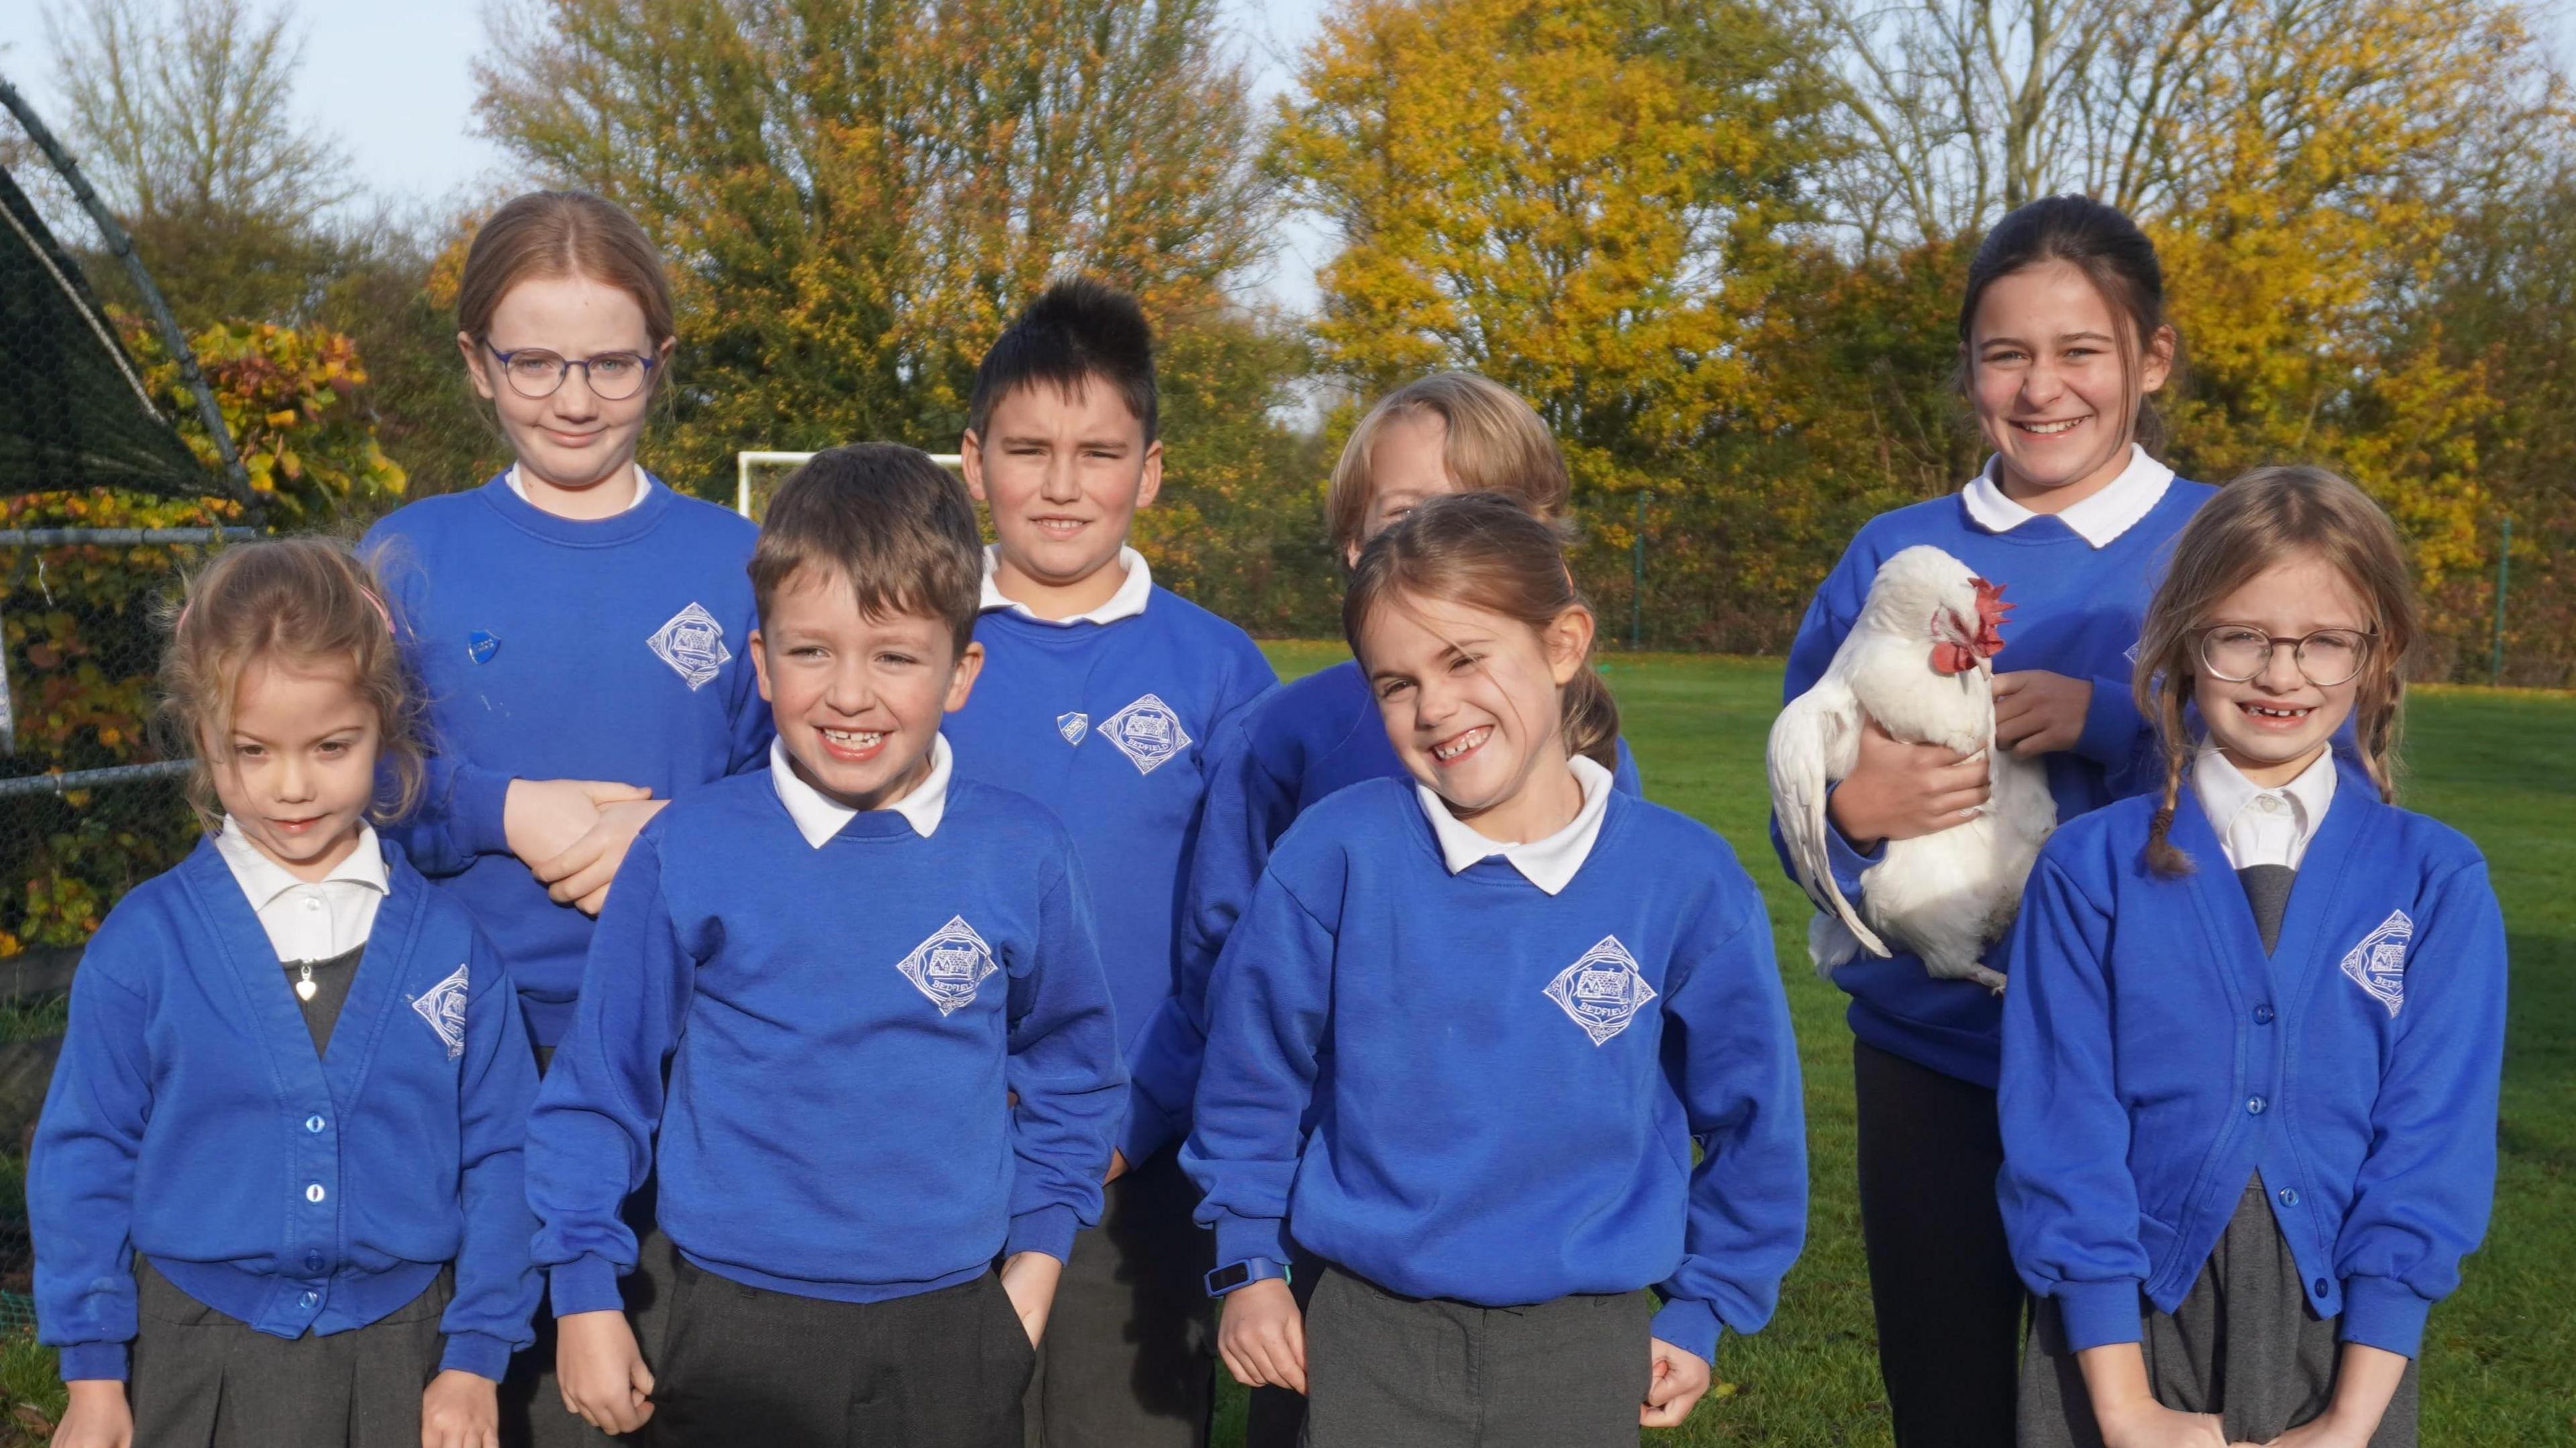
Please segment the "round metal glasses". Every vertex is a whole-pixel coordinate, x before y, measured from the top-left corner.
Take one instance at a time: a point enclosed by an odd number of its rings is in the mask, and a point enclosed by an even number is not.
[[[2201,664],[2216,678],[2231,683],[2249,682],[2267,670],[2275,650],[2286,645],[2292,649],[2294,664],[2311,685],[2322,688],[2336,687],[2355,678],[2367,659],[2375,637],[2367,632],[2338,629],[2318,630],[2302,637],[2275,639],[2262,630],[2246,625],[2222,624],[2202,629],[2198,645]]]
[[[632,352],[609,352],[582,359],[568,359],[551,351],[532,348],[506,352],[485,343],[498,362],[513,392],[530,399],[546,398],[559,390],[572,368],[581,367],[591,393],[602,400],[619,401],[633,397],[642,389],[657,361],[652,357]]]

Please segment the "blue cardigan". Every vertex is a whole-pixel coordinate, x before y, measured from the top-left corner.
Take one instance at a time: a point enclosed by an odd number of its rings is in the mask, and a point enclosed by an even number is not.
[[[2072,1348],[2138,1340],[2141,1289],[2160,1311],[2177,1307],[2215,1246],[2248,1180],[2258,1171],[2316,1314],[2340,1317],[2343,1339],[2413,1356],[2431,1304],[2457,1286],[2460,1259],[2483,1237],[2496,1169],[2498,1091],[2506,992],[2506,937],[2482,856],[2458,832],[2349,788],[2340,790],[2304,855],[2273,954],[2266,956],[2246,897],[2192,791],[2184,790],[2172,834],[2198,867],[2179,879],[2154,875],[2142,861],[2153,797],[2131,799],[2064,825],[2042,851],[2015,928],[1999,1100],[2006,1158],[1999,1189],[2012,1255],[2030,1290],[2060,1303]]]
[[[138,1319],[132,1257],[138,1250],[188,1296],[275,1336],[325,1335],[366,1326],[414,1300],[451,1261],[456,1293],[444,1316],[444,1365],[498,1380],[512,1350],[529,1345],[537,1294],[520,1152],[537,1075],[507,974],[464,910],[432,887],[386,842],[389,886],[325,1053],[319,1054],[259,918],[210,839],[175,868],[136,887],[111,912],[87,948],[72,994],[69,1026],[29,1159],[28,1196],[41,1341],[60,1347],[64,1379],[121,1378]]]
[[[1690,819],[1614,791],[1591,852],[1562,893],[1549,896],[1496,856],[1451,876],[1410,782],[1357,784],[1308,811],[1282,840],[1212,983],[1210,1044],[1183,1162],[1207,1193],[1197,1216],[1217,1231],[1219,1260],[1285,1259],[1288,1233],[1309,1251],[1406,1295],[1506,1306],[1656,1286],[1665,1300],[1654,1334],[1710,1359],[1722,1324],[1749,1333],[1764,1324],[1803,1241],[1807,1177],[1796,1049],[1762,900],[1722,839]]]

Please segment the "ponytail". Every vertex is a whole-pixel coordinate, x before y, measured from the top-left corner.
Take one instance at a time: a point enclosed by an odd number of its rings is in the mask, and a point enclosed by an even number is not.
[[[1569,754],[1586,757],[1615,773],[1618,763],[1619,719],[1617,705],[1605,682],[1588,659],[1561,691],[1563,730]]]

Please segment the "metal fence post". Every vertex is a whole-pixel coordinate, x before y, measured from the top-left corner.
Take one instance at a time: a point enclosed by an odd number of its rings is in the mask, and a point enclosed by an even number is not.
[[[1629,646],[1633,652],[1642,648],[1642,601],[1644,581],[1646,520],[1648,496],[1643,489],[1637,495],[1636,515],[1632,554],[1632,612]]]

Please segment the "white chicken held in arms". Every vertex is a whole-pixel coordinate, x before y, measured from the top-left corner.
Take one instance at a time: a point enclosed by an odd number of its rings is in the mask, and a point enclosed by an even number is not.
[[[1829,972],[1862,951],[1891,956],[1890,941],[1917,954],[1934,977],[1969,979],[2000,993],[2006,977],[1982,963],[1987,949],[2011,925],[2028,872],[2056,819],[2042,764],[1994,750],[1993,655],[2002,648],[2003,592],[1939,547],[1915,546],[1896,553],[1880,567],[1858,620],[1816,685],[1784,708],[1769,734],[1768,773],[1777,822],[1799,881],[1820,911],[1810,925],[1810,950],[1820,972]],[[1828,791],[1855,766],[1861,734],[1871,719],[1900,741],[1941,745],[1989,761],[1990,799],[1964,822],[1930,835],[1887,842],[1882,859],[1861,874],[1862,901],[1857,911],[1836,886],[1828,855]]]

